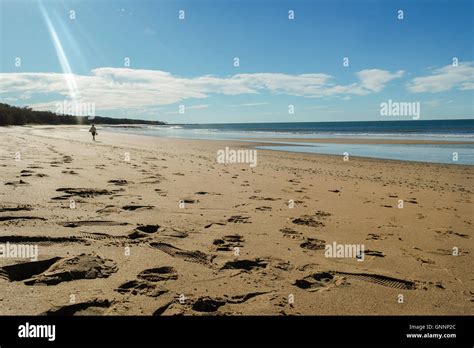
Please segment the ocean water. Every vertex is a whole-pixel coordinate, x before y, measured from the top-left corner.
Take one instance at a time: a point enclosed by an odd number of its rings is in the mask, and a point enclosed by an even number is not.
[[[430,120],[351,122],[326,122],[280,123],[188,124],[155,126],[146,125],[130,126],[100,126],[103,131],[137,134],[151,136],[191,139],[252,141],[252,139],[268,142],[270,146],[262,146],[257,148],[286,151],[338,155],[342,155],[346,151],[350,156],[452,164],[463,164],[474,165],[474,119],[468,120]],[[467,141],[471,144],[452,145],[448,144],[340,144],[299,142],[295,143],[291,142],[292,138],[297,139],[337,138],[354,139],[397,139]],[[453,153],[457,153],[457,161],[453,161]],[[277,138],[286,138],[280,141]]]

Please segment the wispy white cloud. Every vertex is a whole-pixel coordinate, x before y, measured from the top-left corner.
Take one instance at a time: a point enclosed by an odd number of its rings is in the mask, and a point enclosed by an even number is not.
[[[357,73],[357,75],[361,82],[361,87],[369,91],[374,92],[380,92],[385,86],[389,82],[393,80],[401,77],[404,75],[404,71],[400,70],[394,73],[385,70],[375,69],[366,69],[368,70],[363,70]]]
[[[425,101],[423,104],[430,107],[438,107],[442,104],[443,100],[444,99],[435,99],[433,100]]]
[[[208,108],[209,106],[209,104],[198,104],[200,105],[195,105],[187,106],[186,109],[201,109]]]
[[[174,104],[191,99],[204,99],[216,94],[228,95],[257,94],[264,92],[311,98],[320,98],[328,96],[366,95],[379,92],[392,80],[403,76],[403,71],[393,72],[376,69],[364,70],[356,73],[357,82],[347,85],[338,85],[333,82],[333,77],[326,74],[305,74],[295,75],[276,73],[239,74],[226,77],[207,75],[189,78],[179,77],[163,71],[105,67],[92,70],[90,75],[73,75],[66,79],[75,81],[82,102],[94,102],[97,110],[132,109]],[[2,73],[0,77],[0,95],[4,93],[19,95],[26,94],[42,97],[50,102],[29,105],[35,108],[54,109],[57,102],[61,102],[57,96],[58,94],[63,98],[69,98],[70,90],[65,82],[64,74],[56,73]],[[248,103],[247,106],[264,105],[261,103]],[[207,107],[209,104],[201,104],[193,108]]]
[[[326,109],[329,107],[326,105],[316,105],[312,106],[309,106],[304,109],[313,110],[322,109]]]
[[[260,102],[258,103],[247,103],[237,104],[227,105],[227,107],[233,107],[231,108],[242,107],[250,107],[259,106],[268,105],[268,103],[264,102]]]
[[[428,76],[416,77],[406,86],[410,92],[417,93],[425,92],[432,93],[444,92],[452,89],[465,90],[474,90],[474,66],[473,62],[460,62],[457,66],[449,65],[434,70],[432,74]]]
[[[449,99],[439,98],[440,99],[436,99],[425,101],[424,100],[423,105],[425,105],[429,107],[433,107],[433,108],[441,106],[447,107],[451,105],[448,105],[453,103],[453,100]]]

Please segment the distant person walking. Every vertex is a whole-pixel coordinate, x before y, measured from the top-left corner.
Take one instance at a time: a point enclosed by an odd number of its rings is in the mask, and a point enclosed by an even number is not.
[[[94,124],[92,124],[91,129],[90,127],[89,132],[91,132],[93,139],[93,141],[95,141],[95,137],[98,133],[96,128]]]

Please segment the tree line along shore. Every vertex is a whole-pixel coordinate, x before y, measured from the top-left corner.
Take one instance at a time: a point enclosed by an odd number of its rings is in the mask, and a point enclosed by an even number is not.
[[[138,124],[161,125],[167,124],[166,122],[158,121],[141,120],[120,118],[116,118],[97,116],[93,118],[89,118],[88,116],[78,116],[58,114],[50,111],[35,111],[28,107],[18,107],[2,103],[0,103],[0,126],[44,125],[74,125],[81,124],[86,125],[94,123],[95,124]]]

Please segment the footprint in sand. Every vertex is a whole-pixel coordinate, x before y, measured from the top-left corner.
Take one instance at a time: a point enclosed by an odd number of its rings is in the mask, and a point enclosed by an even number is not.
[[[387,238],[385,235],[378,234],[374,233],[369,233],[366,238],[366,240],[383,240]]]
[[[20,175],[22,177],[32,176],[35,172],[31,170],[21,170]]]
[[[162,190],[163,189],[154,189],[154,191],[158,193],[158,195],[162,197],[166,197],[167,196],[167,192]]]
[[[281,200],[281,198],[261,197],[263,196],[250,196],[249,199],[255,200],[259,200],[272,201]]]
[[[115,179],[113,180],[109,180],[108,183],[118,186],[123,186],[128,185],[128,181],[124,179]]]
[[[283,233],[283,237],[295,240],[304,240],[304,238],[301,233],[293,229],[286,227],[279,230]]]
[[[166,243],[156,242],[148,244],[153,248],[155,248],[173,257],[181,258],[186,261],[191,262],[202,264],[208,266],[212,266],[212,261],[215,255],[208,255],[200,251],[189,251],[178,248],[170,244]]]
[[[188,204],[192,204],[199,203],[199,200],[198,200],[191,198],[184,198],[180,200],[183,203]]]
[[[106,215],[110,213],[118,213],[122,210],[118,207],[113,205],[106,205],[105,207],[100,209],[96,210],[97,213],[102,214],[106,214]]]
[[[155,207],[151,205],[126,205],[122,207],[123,210],[132,211],[146,209],[152,209]]]
[[[207,229],[213,226],[214,225],[225,226],[226,224],[227,223],[218,222],[215,222],[211,223],[207,225],[204,226],[205,229]]]
[[[439,231],[441,230],[435,230],[436,233],[442,236],[451,237],[451,236],[455,236],[468,239],[470,237],[466,234],[449,230]]]
[[[1,205],[0,206],[0,214],[1,212],[14,211],[30,211],[34,209],[29,205],[23,205],[7,204],[3,204]]]
[[[371,256],[384,258],[385,256],[384,252],[374,250],[370,250],[368,249],[364,251],[364,255],[367,256]]]
[[[234,223],[252,223],[249,221],[249,217],[238,215],[234,215],[227,219],[227,222]]]
[[[329,272],[317,272],[295,281],[293,285],[305,290],[312,291],[321,291],[326,290],[346,283],[343,277],[334,275]]]
[[[114,290],[122,294],[126,294],[128,293],[132,295],[143,295],[151,297],[157,297],[169,291],[155,284],[149,282],[137,280],[133,280],[124,283]]]
[[[428,253],[445,256],[453,256],[455,252],[454,253],[454,249],[444,249],[438,248],[440,249],[432,250],[428,251]],[[468,255],[471,253],[469,251],[460,249],[459,248],[456,250],[457,256],[463,256]]]
[[[67,200],[75,196],[83,198],[92,198],[97,196],[106,195],[112,195],[123,190],[124,189],[110,190],[101,189],[83,188],[59,188],[55,190],[58,192],[64,192],[65,194],[61,196],[51,198],[54,200]]]
[[[158,308],[153,315],[156,316],[164,314],[169,309],[177,309],[179,314],[184,314],[188,311],[190,315],[194,312],[205,313],[216,313],[222,306],[231,305],[242,304],[255,297],[271,293],[271,291],[266,291],[264,292],[254,292],[240,295],[216,297],[205,296],[194,299],[188,299],[184,304],[180,303],[178,305],[176,299],[172,300]],[[179,305],[179,309],[174,307]]]
[[[251,260],[241,260],[229,261],[225,263],[221,270],[228,269],[238,269],[246,271],[249,271],[257,269],[262,269],[267,267],[268,263],[268,262],[262,259],[258,258]]]
[[[322,222],[315,220],[314,217],[306,215],[305,216],[301,216],[303,217],[293,219],[292,222],[297,225],[307,226],[312,227],[322,227],[326,225]]]
[[[19,220],[43,220],[43,221],[47,220],[46,218],[31,216],[0,216],[0,221],[4,221]]]
[[[145,238],[151,236],[149,235],[155,233],[158,231],[159,227],[158,225],[141,225],[136,227],[134,231],[127,236],[131,239]]]
[[[153,282],[165,281],[178,279],[178,275],[176,270],[170,266],[163,266],[161,267],[147,269],[138,274],[136,278],[143,280]]]
[[[417,289],[417,283],[413,281],[400,279],[376,274],[358,273],[354,273],[334,271],[318,271],[303,278],[295,281],[294,285],[300,288],[310,291],[318,291],[340,285],[346,284],[348,280],[362,281],[384,286],[398,289],[409,290]]]
[[[331,216],[331,214],[323,211],[318,210],[312,215],[305,215],[299,218],[296,218],[292,220],[293,223],[299,225],[313,227],[322,227],[326,225],[321,221],[319,220],[323,220],[330,216]]]
[[[187,232],[178,230],[174,228],[164,228],[161,234],[164,236],[166,236],[176,238],[185,238],[189,236],[189,235]]]
[[[106,309],[110,307],[112,303],[108,300],[94,299],[89,301],[65,306],[60,306],[54,307],[47,311],[43,313],[43,315],[52,316],[58,315],[59,316],[88,315],[101,315],[105,314]]]
[[[165,281],[176,280],[178,277],[176,270],[172,267],[168,266],[154,268],[146,269],[137,275],[138,279],[126,282],[119,286],[116,291],[123,294],[128,293],[135,295],[145,295],[151,297],[157,297],[169,291],[168,290],[154,283]]]
[[[215,193],[203,191],[199,191],[194,193],[196,195],[222,195],[219,193]]]
[[[63,224],[64,227],[71,228],[76,228],[82,226],[121,226],[128,225],[128,223],[126,222],[121,222],[106,220],[80,220],[76,221],[72,221],[64,223]]]
[[[4,186],[5,185],[9,185],[15,187],[23,185],[29,185],[29,183],[25,181],[20,179],[19,181],[13,181],[5,182]]]
[[[123,236],[117,236],[111,235],[104,233],[98,233],[79,231],[79,235],[83,238],[89,239],[97,241],[116,241],[121,242],[131,239],[129,238],[131,237],[122,235]]]
[[[300,244],[300,247],[304,249],[311,250],[323,250],[325,249],[326,241],[314,238],[307,238],[306,241]]]
[[[106,278],[118,270],[113,260],[103,259],[98,256],[83,254],[76,257],[65,259],[58,257],[40,261],[29,262],[5,266],[0,269],[0,277],[10,281],[23,281],[27,285],[35,285],[40,284],[55,285],[65,281],[70,281],[78,279],[83,279]]]
[[[141,232],[147,233],[149,234],[157,232],[160,227],[159,225],[140,225],[136,227],[136,231],[137,230]]]
[[[208,296],[198,298],[191,304],[191,309],[198,312],[203,312],[207,313],[211,312],[215,312],[221,307],[227,304],[241,304],[245,302],[254,297],[270,293],[268,292],[255,292],[242,295],[238,295],[229,297],[228,296],[220,297],[213,298]]]
[[[24,280],[25,285],[36,285],[40,284],[51,285],[55,285],[67,281],[71,281],[79,279],[84,279],[107,278],[113,273],[117,272],[117,266],[112,260],[104,259],[99,256],[87,254],[82,254],[72,258],[58,260],[47,269],[39,274],[35,274],[29,279]]]
[[[65,163],[71,163],[73,159],[72,158],[71,156],[65,155],[62,158],[62,162]]]
[[[55,257],[48,259],[39,261],[29,262],[22,263],[4,266],[0,270],[0,278],[10,281],[20,281],[28,279],[45,271],[51,266],[62,258],[58,257]]]
[[[242,247],[243,245],[244,240],[242,236],[237,234],[233,234],[235,235],[227,235],[213,241],[213,245],[214,245],[217,251],[230,251],[234,249],[236,247]]]
[[[262,206],[254,208],[258,211],[271,211],[272,209],[272,207],[268,206]]]
[[[48,246],[56,244],[65,244],[82,243],[87,242],[81,238],[73,236],[69,237],[61,237],[39,236],[26,236],[10,235],[5,236],[0,236],[0,243],[32,243],[44,246]]]
[[[20,173],[20,177],[30,177],[34,175],[34,176],[39,177],[48,177],[48,175],[43,173],[35,173],[34,171],[28,170],[22,170]]]

